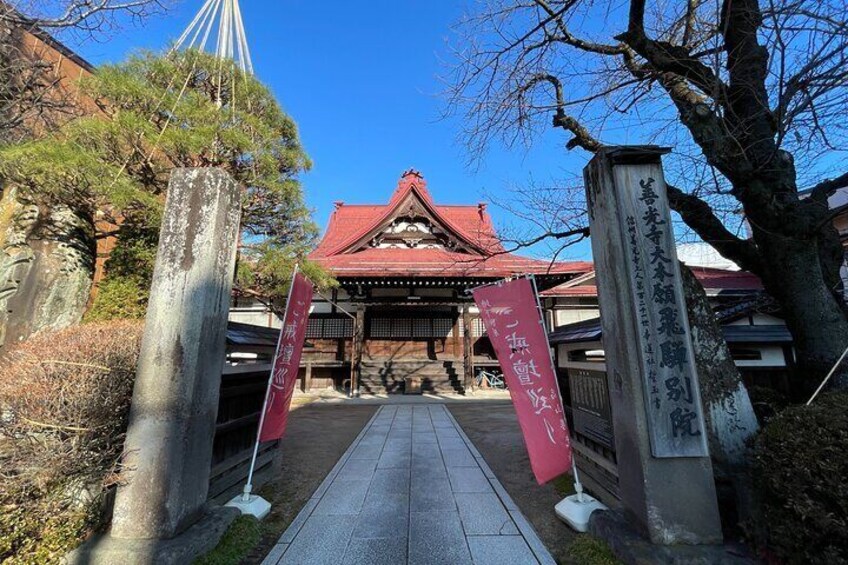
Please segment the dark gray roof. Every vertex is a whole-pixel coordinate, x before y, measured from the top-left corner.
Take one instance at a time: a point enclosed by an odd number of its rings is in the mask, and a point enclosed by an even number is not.
[[[279,329],[234,322],[229,321],[227,331],[227,345],[255,346],[265,346],[276,347],[279,334]]]
[[[600,340],[602,332],[600,318],[595,318],[558,327],[549,334],[549,341],[551,344],[587,342]]]
[[[792,337],[788,329],[785,325],[726,325],[722,327],[725,339],[729,343],[792,343]]]
[[[726,325],[721,328],[728,343],[791,343],[793,338],[785,325]],[[553,345],[567,343],[577,343],[599,341],[602,337],[602,331],[600,318],[596,318],[562,326],[549,333],[549,342]]]

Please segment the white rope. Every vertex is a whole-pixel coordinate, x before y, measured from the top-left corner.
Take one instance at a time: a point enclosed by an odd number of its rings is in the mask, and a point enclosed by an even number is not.
[[[200,50],[205,50],[209,37],[217,26],[217,36],[215,41],[214,54],[219,60],[233,59],[243,72],[253,74],[253,65],[246,34],[239,0],[205,0],[199,11],[195,16],[176,42],[171,51],[196,48]]]
[[[203,37],[197,48],[197,49],[201,51],[205,50],[208,39],[214,26],[217,12],[221,4],[222,0],[216,0],[213,9],[209,11],[208,18],[204,21],[205,29]],[[193,47],[193,44],[188,47]]]
[[[236,21],[238,34],[242,46],[240,50],[239,60],[242,65],[242,70],[253,75],[254,71],[253,66],[243,20],[241,12],[239,0],[234,0],[234,7],[236,15]]]
[[[204,50],[217,20],[218,32],[216,56],[219,60],[218,71],[218,105],[221,106],[221,92],[223,80],[223,65],[225,60],[229,59],[231,64],[235,62],[236,44],[238,48],[238,62],[242,70],[252,73],[252,66],[238,0],[205,0],[201,8],[167,54],[171,55],[181,48]],[[184,83],[177,96],[172,109],[152,145],[146,159],[150,160],[157,149],[166,131],[170,126],[177,107],[186,91],[198,61],[195,57]],[[133,155],[129,155],[112,180],[111,187],[116,184],[129,165]],[[157,105],[157,110],[163,103],[175,82],[176,77],[172,77]],[[235,66],[229,66],[233,91],[231,95],[235,96]],[[233,115],[236,110],[231,100]],[[202,39],[197,42],[202,32]]]
[[[809,406],[823,389],[835,372],[836,370],[841,364],[848,353],[848,347],[846,347],[845,351],[844,351],[825,378],[807,402],[806,405]]]
[[[179,49],[188,37],[192,30],[196,25],[197,27],[191,42],[188,44],[191,46],[199,33],[203,28],[203,24],[198,25],[201,19],[205,20],[205,17],[215,2],[215,0],[206,0],[204,5],[177,41],[171,51]]]

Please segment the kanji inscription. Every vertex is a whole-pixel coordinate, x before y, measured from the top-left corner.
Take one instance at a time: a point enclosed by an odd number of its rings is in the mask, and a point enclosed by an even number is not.
[[[638,341],[644,373],[643,381],[648,417],[652,454],[656,457],[680,457],[703,456],[707,454],[705,431],[689,330],[664,182],[649,176],[624,176],[615,180],[629,183],[621,203],[626,232],[626,250],[629,262],[630,281],[635,294],[636,319],[638,326]]]
[[[536,297],[531,281],[526,278],[476,288],[472,292],[508,386],[525,440],[531,465],[538,482],[542,484],[569,470],[571,463],[570,440],[555,372],[551,359],[545,327],[540,315]]]

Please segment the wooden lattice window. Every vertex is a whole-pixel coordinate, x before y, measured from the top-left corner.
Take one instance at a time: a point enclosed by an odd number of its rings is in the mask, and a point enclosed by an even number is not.
[[[306,338],[310,338],[314,339],[321,338],[322,336],[323,320],[319,318],[309,318],[306,331]]]
[[[433,321],[433,333],[432,337],[439,338],[452,337],[454,321],[450,318],[435,318]]]
[[[427,338],[432,337],[431,319],[427,318],[419,318],[417,319],[413,319],[412,328],[412,337],[419,338]]]
[[[313,339],[327,339],[350,338],[353,334],[353,321],[348,318],[337,317],[331,318],[309,318],[305,337]]]
[[[442,339],[453,336],[454,319],[450,318],[372,318],[370,324],[370,338],[398,338],[402,339],[419,338],[433,338]]]
[[[370,336],[374,338],[388,338],[392,337],[392,320],[388,318],[372,318],[370,326]]]
[[[347,338],[352,336],[353,330],[352,320],[348,318],[328,318],[324,320],[323,338]]]
[[[393,320],[392,327],[391,337],[396,338],[407,338],[412,337],[412,320],[408,318],[398,318]]]

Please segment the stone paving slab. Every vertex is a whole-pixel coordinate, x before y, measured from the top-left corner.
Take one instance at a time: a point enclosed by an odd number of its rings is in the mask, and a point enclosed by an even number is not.
[[[381,565],[468,564],[486,565],[511,564],[551,564],[554,560],[471,442],[444,406],[440,404],[418,405],[383,405],[331,471],[265,559],[262,565],[357,564]]]
[[[456,510],[443,510],[439,511],[417,512],[413,511],[410,515],[410,530],[408,564],[413,565],[428,565],[432,564],[459,565],[472,563],[469,549],[463,530],[459,515]]]
[[[456,493],[456,501],[466,534],[471,535],[518,535],[519,531],[506,509],[494,493]]]
[[[473,561],[477,563],[485,563],[489,565],[513,565],[525,563],[534,563],[536,560],[532,551],[521,535],[514,536],[471,536],[467,537]]]

